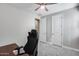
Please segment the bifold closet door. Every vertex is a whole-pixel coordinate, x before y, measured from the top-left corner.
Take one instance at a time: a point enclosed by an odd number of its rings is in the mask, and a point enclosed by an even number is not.
[[[51,42],[52,32],[52,16],[47,16],[46,19],[46,40],[47,42]]]
[[[53,15],[52,18],[52,40],[53,44],[60,46],[62,46],[62,15],[60,14],[55,14],[57,15]]]

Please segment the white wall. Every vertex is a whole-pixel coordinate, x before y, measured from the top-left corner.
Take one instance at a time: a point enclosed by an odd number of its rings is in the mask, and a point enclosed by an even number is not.
[[[67,11],[62,15],[64,15],[63,19],[64,21],[63,22],[65,23],[62,24],[63,28],[63,45],[68,46],[74,48],[79,49],[79,12],[76,8],[72,8],[74,9],[71,9]]]
[[[7,4],[0,4],[0,46],[1,46],[12,43],[17,43],[19,45],[25,45],[25,44],[27,41],[27,32],[34,28],[35,28],[34,20],[36,15],[36,14],[32,12],[34,11],[26,11],[28,10],[25,11],[15,8]]]

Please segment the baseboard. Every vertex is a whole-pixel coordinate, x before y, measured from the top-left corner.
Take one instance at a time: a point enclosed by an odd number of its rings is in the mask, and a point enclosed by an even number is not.
[[[51,46],[63,48],[71,50],[77,52],[79,52],[79,49],[74,48],[66,46],[62,45],[64,46],[56,45],[58,44],[53,44],[49,42],[40,41],[41,43],[51,45]]]
[[[64,48],[75,51],[75,52],[79,52],[79,49],[74,48],[66,46],[62,46],[62,48]]]

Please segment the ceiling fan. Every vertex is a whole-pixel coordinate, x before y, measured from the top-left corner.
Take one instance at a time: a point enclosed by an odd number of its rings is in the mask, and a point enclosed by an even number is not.
[[[48,10],[46,6],[48,5],[52,5],[57,3],[34,3],[40,6],[36,8],[35,11],[39,10],[39,9],[43,10],[44,8],[45,11],[49,11]]]

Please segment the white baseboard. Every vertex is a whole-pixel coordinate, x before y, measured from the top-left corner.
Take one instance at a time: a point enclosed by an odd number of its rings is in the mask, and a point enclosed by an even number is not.
[[[79,52],[79,49],[74,48],[66,46],[62,45],[64,46],[56,45],[58,44],[53,44],[49,42],[40,41],[41,43],[46,44],[53,46],[54,46],[67,49],[77,52]]]
[[[66,46],[62,46],[62,48],[64,48],[75,51],[75,52],[79,52],[79,49],[74,48]]]

